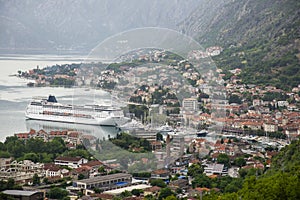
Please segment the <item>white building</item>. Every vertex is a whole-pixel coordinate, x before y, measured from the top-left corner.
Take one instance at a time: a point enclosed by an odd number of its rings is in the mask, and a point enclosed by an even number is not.
[[[71,168],[76,168],[80,167],[80,165],[88,162],[88,160],[84,158],[76,157],[59,157],[54,160],[55,164],[55,165],[66,166],[67,166]]]
[[[198,103],[197,99],[195,98],[185,98],[184,100],[183,98],[182,107],[184,111],[197,111],[199,110]]]
[[[278,125],[274,123],[264,123],[263,126],[264,131],[267,132],[274,132],[278,131]]]
[[[204,172],[207,176],[214,175],[224,175],[228,174],[228,171],[224,169],[224,164],[219,164],[213,163],[215,164],[207,164],[204,168]]]

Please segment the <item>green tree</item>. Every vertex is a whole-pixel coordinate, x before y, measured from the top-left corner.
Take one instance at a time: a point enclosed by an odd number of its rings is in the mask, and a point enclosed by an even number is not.
[[[78,176],[78,180],[81,180],[85,178],[86,177],[82,174],[79,174]]]
[[[55,137],[52,141],[48,142],[46,146],[46,151],[47,153],[56,154],[60,154],[64,152],[64,151],[68,149],[67,148],[62,138],[59,137]]]
[[[92,189],[96,192],[94,193],[98,193],[99,194],[103,192],[103,189],[97,188]]]
[[[140,195],[143,191],[140,189],[133,189],[131,192],[132,194],[136,196],[140,196]]]
[[[22,157],[22,156],[26,151],[25,145],[23,141],[17,139],[16,141],[15,138],[16,137],[8,137],[11,138],[6,141],[5,140],[5,144],[9,153],[15,158],[19,158]]]
[[[230,160],[228,155],[226,154],[219,154],[217,158],[217,162],[220,164],[223,164],[227,167],[231,166],[230,165]]]
[[[11,154],[9,152],[5,151],[0,151],[0,158],[10,158],[11,156]]]
[[[132,196],[132,193],[126,190],[120,194],[120,195],[123,200],[124,198]]]
[[[236,159],[235,157],[234,163],[235,165],[241,167],[246,165],[246,160],[242,157],[237,157]]]
[[[40,176],[39,178],[38,174],[35,173],[32,180],[33,181],[33,185],[39,185],[40,183]]]
[[[30,160],[34,162],[40,162],[39,156],[35,153],[26,153],[23,157],[24,160]]]
[[[156,136],[156,140],[161,141],[163,141],[163,135],[161,133],[157,133]]]
[[[45,177],[43,180],[43,183],[48,184],[50,183],[48,178]]]
[[[234,95],[230,95],[228,100],[229,104],[234,103],[241,104],[242,102],[242,101],[238,95],[232,94]]]
[[[26,148],[27,152],[33,153],[37,153],[44,152],[45,150],[45,144],[43,140],[42,139],[38,139],[30,138],[30,139],[26,141]]]
[[[203,173],[204,169],[203,168],[200,164],[192,164],[192,165],[188,167],[188,175],[194,177],[198,175]]]
[[[0,199],[3,200],[15,200],[15,198],[11,197],[8,195],[1,192],[0,193]]]
[[[48,197],[50,198],[57,199],[64,199],[62,198],[67,197],[68,193],[69,192],[65,190],[57,187],[53,187],[55,188],[51,188],[48,193]]]
[[[151,187],[152,186],[157,186],[163,188],[165,188],[167,186],[165,182],[161,179],[154,179],[150,180]]]
[[[168,196],[164,199],[167,200],[177,200],[177,198],[173,195],[169,196]]]
[[[199,174],[201,175],[197,175],[192,182],[192,186],[193,188],[198,187],[205,187],[210,188],[212,183],[211,179],[207,176],[204,174]]]
[[[174,194],[171,190],[170,188],[162,188],[160,191],[158,199],[161,200],[162,200],[168,197],[169,196],[175,195]]]
[[[98,169],[98,172],[101,173],[106,173],[105,167],[104,166],[100,166]]]

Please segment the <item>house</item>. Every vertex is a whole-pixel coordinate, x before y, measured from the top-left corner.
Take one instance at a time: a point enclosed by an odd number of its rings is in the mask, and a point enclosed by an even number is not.
[[[43,170],[43,164],[39,163],[35,163],[29,160],[25,160],[21,161],[13,160],[15,161],[4,160],[4,166],[1,166],[0,175],[0,179],[4,180],[8,180],[10,178],[14,179],[14,181],[18,184],[26,184],[32,181],[32,177],[36,174],[41,174]]]
[[[68,176],[69,174],[69,170],[65,169],[62,169],[58,166],[52,163],[48,163],[44,165],[44,173],[45,177],[61,177],[61,178],[65,176]]]
[[[50,131],[49,135],[49,139],[50,138],[60,137],[65,140],[67,137],[67,131]]]
[[[151,148],[153,151],[162,149],[162,143],[159,141],[151,141],[150,145],[151,143]]]
[[[218,164],[214,163],[212,164],[207,164],[204,168],[204,172],[207,176],[215,174],[216,175],[222,175],[220,176],[228,174],[227,170],[224,168],[224,164]]]
[[[108,172],[112,171],[110,170],[112,169],[104,165],[101,161],[97,160],[92,160],[94,161],[90,161],[81,165],[83,167],[89,167],[90,171],[89,172],[90,176],[92,174],[98,174],[98,169],[102,166],[103,166],[105,171]]]
[[[185,190],[188,189],[188,179],[180,179],[170,182],[169,186],[172,190],[176,191],[176,189],[180,188]]]
[[[76,131],[68,131],[67,136],[68,134],[68,139],[66,140],[70,143],[75,145],[80,144],[80,133]]]
[[[165,169],[157,169],[159,170],[152,171],[151,175],[151,179],[159,179],[168,180],[169,178],[170,173],[169,170]]]
[[[274,132],[278,131],[278,125],[275,123],[266,122],[263,124],[263,128],[265,132]]]
[[[210,193],[210,189],[205,187],[202,188],[198,187],[197,188],[189,190],[189,196],[193,197],[197,197],[201,196],[205,194],[209,194]]]
[[[161,188],[157,186],[152,186],[154,187],[146,188],[144,191],[144,196],[150,195],[154,196],[158,195],[159,192]]]
[[[93,194],[89,195],[92,197],[96,197],[102,200],[111,200],[115,198],[115,196],[110,194],[100,193],[102,194]]]
[[[92,171],[92,167],[86,166],[83,166],[76,168],[72,170],[72,175],[77,177],[78,179],[80,174],[83,175],[84,178],[89,178],[90,176],[90,172]]]
[[[85,163],[87,163],[88,160],[84,158],[76,157],[68,157],[60,156],[62,157],[57,157],[54,161],[56,166],[57,165],[62,166],[66,166],[72,168],[76,168],[81,167],[79,166]]]
[[[38,131],[34,137],[35,138],[39,138],[43,140],[45,142],[47,142],[49,138],[48,133],[44,130],[42,129]]]

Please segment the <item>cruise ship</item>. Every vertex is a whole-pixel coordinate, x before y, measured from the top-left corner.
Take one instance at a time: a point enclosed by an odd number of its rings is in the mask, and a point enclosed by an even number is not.
[[[72,123],[83,124],[94,125],[117,126],[126,123],[126,118],[124,117],[124,113],[122,109],[111,106],[95,105],[76,105],[62,104],[57,102],[55,96],[51,95],[47,98],[43,97],[34,97],[27,107],[25,114],[26,118],[31,119],[50,121]]]

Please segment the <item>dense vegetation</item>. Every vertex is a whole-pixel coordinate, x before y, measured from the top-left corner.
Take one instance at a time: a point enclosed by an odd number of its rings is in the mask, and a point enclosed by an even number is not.
[[[194,30],[196,39],[204,46],[211,46],[213,45],[222,46],[224,50],[220,55],[213,58],[217,66],[225,70],[239,68],[243,69],[240,77],[243,83],[266,85],[272,85],[284,89],[289,89],[299,84],[300,75],[299,60],[300,17],[299,19],[300,2],[296,0],[265,0],[263,1],[245,0],[239,1],[224,1],[220,2],[221,5],[214,5],[212,12],[204,12],[203,7],[199,7],[187,20],[189,23],[183,24],[187,27],[182,27],[185,31]]]
[[[110,138],[110,141],[114,144],[126,150],[128,150],[131,152],[135,152],[139,153],[144,152],[151,151],[151,146],[149,141],[145,139],[140,139],[142,138],[135,137],[126,133],[122,132],[123,133],[118,133],[116,137],[114,138]]]
[[[272,200],[287,199],[300,199],[300,141],[298,140],[293,142],[288,146],[287,146],[280,151],[280,153],[273,158],[271,168],[261,175],[262,171],[258,171],[258,173],[253,169],[247,172],[244,180],[238,179],[234,179],[227,183],[225,188],[223,190],[222,185],[218,185],[224,193],[222,194],[214,193],[214,192],[209,195],[205,195],[203,199],[239,199],[239,198],[247,200],[258,199],[268,199]],[[205,186],[212,186],[208,184],[216,183],[206,178],[197,178],[194,184]],[[222,178],[223,181],[230,178]]]
[[[60,155],[77,156],[81,156],[87,158],[91,157],[90,155],[80,144],[77,149],[72,150],[68,150],[65,143],[62,138],[56,137],[52,140],[48,142],[45,142],[41,139],[36,139],[32,138],[27,140],[28,141],[20,140],[14,136],[10,136],[12,137],[7,137],[4,143],[0,142],[0,156],[5,158],[12,157],[19,161],[24,160],[30,160],[34,162],[39,162],[46,163],[53,162],[56,157]]]
[[[108,137],[111,139],[107,140],[103,139],[104,140],[96,139],[96,150],[90,149],[88,150],[92,153],[95,158],[99,160],[115,160],[114,164],[115,163],[120,164],[116,168],[121,170],[125,170],[131,173],[144,172],[148,172],[156,168],[157,165],[154,154],[149,151],[145,151],[145,148],[136,149],[141,151],[133,151],[130,144],[136,144],[141,142],[141,145],[144,145],[147,150],[149,142],[148,141],[144,142],[141,140],[137,140],[131,136],[127,134],[121,136],[117,137],[123,139],[119,139]],[[147,160],[147,162],[143,162],[143,158]],[[114,140],[117,140],[116,144],[113,143]],[[130,143],[124,144],[126,140]]]

